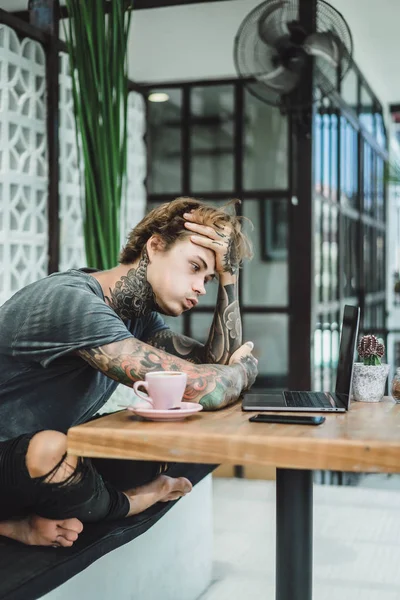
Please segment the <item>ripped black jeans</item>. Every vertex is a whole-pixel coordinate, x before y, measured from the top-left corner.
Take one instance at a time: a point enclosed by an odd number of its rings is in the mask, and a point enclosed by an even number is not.
[[[48,474],[42,477],[31,478],[26,465],[26,455],[30,441],[35,434],[28,434],[0,442],[0,521],[23,517],[33,514],[51,519],[63,519],[75,517],[85,523],[103,520],[113,520],[125,517],[129,511],[129,500],[122,491],[140,486],[153,480],[166,469],[165,463],[107,459],[94,459],[80,458],[76,470],[68,479],[60,483],[51,483],[51,478],[60,466],[64,459]]]

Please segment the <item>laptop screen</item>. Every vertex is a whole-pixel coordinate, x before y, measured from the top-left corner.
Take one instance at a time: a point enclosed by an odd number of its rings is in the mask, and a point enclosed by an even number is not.
[[[351,389],[354,355],[356,347],[359,321],[359,308],[347,305],[344,308],[343,320],[339,351],[336,386],[336,393],[349,395]]]

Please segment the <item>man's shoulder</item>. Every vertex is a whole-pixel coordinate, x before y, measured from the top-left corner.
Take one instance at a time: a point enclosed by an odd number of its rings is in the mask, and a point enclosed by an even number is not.
[[[69,305],[82,306],[96,304],[106,305],[101,287],[95,278],[76,269],[72,269],[68,271],[55,273],[29,284],[18,291],[0,308],[0,321],[10,315],[25,314],[51,311],[57,307],[58,312]]]
[[[35,283],[48,287],[73,287],[84,290],[88,290],[101,297],[103,297],[102,289],[97,279],[91,276],[89,272],[79,269],[70,269],[70,270],[54,273]]]
[[[101,287],[97,280],[88,274],[78,269],[71,269],[66,271],[54,273],[31,284],[21,289],[15,296],[26,294],[30,296],[38,294],[67,293],[72,291],[75,293],[80,291],[87,292],[99,297],[104,300],[104,298]]]

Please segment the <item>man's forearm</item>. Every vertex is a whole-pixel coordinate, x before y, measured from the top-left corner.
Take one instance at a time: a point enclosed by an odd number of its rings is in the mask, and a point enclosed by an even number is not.
[[[200,402],[207,410],[214,410],[230,404],[238,398],[246,382],[245,373],[240,364],[228,366],[207,364],[201,365],[194,364],[133,338],[128,339],[95,349],[77,351],[79,355],[95,368],[101,371],[109,377],[129,387],[136,381],[144,379],[147,372],[176,370],[185,372],[187,376],[187,386],[183,397],[184,401]]]
[[[238,276],[229,274],[222,274],[220,279],[217,303],[210,331],[209,337],[205,345],[205,361],[208,363],[227,364],[231,356],[242,344],[242,327],[238,295]]]

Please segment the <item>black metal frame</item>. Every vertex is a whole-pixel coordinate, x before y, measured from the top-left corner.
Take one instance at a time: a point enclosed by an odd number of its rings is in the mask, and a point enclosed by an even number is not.
[[[158,194],[148,190],[148,201],[151,206],[172,200],[179,195],[189,195],[193,193],[190,183],[190,169],[192,157],[192,151],[190,141],[190,126],[194,123],[191,114],[190,97],[191,89],[199,87],[209,87],[221,85],[233,86],[234,102],[234,176],[233,187],[230,191],[206,192],[195,194],[205,200],[229,200],[234,197],[239,197],[243,204],[238,206],[238,215],[242,214],[244,206],[247,200],[258,200],[261,212],[265,203],[271,201],[280,201],[288,203],[292,192],[288,189],[266,189],[250,190],[244,189],[243,177],[244,141],[244,123],[243,119],[245,99],[243,81],[236,79],[224,79],[220,80],[199,80],[191,82],[156,83],[146,88],[148,96],[152,90],[182,89],[181,118],[181,189],[173,193]],[[270,306],[246,306],[243,300],[243,286],[239,284],[239,298],[243,317],[256,314],[263,315],[289,315],[289,305]],[[211,314],[215,309],[210,306],[203,306],[183,315],[183,333],[192,337],[192,316],[200,314]],[[258,377],[258,385],[264,387],[287,387],[288,383],[287,376],[276,376]],[[148,158],[151,162],[151,152]]]
[[[338,227],[337,238],[341,248],[336,276],[339,282],[339,293],[330,291],[328,299],[315,302],[314,294],[313,259],[314,219],[313,213],[314,181],[309,175],[313,169],[312,144],[313,120],[309,114],[299,127],[296,113],[291,117],[289,130],[291,154],[289,181],[289,190],[245,190],[243,186],[243,120],[244,94],[243,81],[235,79],[218,79],[202,81],[164,83],[155,83],[147,88],[147,92],[159,89],[182,89],[182,189],[172,193],[160,194],[148,192],[148,201],[155,204],[170,201],[180,194],[191,195],[189,175],[191,159],[190,134],[190,89],[196,87],[231,85],[235,86],[234,158],[235,172],[234,189],[227,192],[210,192],[199,194],[205,200],[227,200],[234,196],[241,198],[244,203],[249,199],[258,199],[260,203],[260,215],[264,214],[266,208],[261,208],[267,199],[288,202],[289,222],[289,306],[246,306],[241,302],[242,314],[287,314],[290,318],[289,341],[289,381],[285,384],[297,389],[309,389],[313,387],[312,373],[313,369],[311,351],[316,322],[338,322],[345,302],[353,302],[365,305],[360,287],[352,298],[346,298],[343,293],[344,244],[343,229],[343,218],[352,219],[357,224],[358,236],[362,239],[361,229],[366,226],[374,227],[384,233],[385,224],[360,211],[360,206],[352,208],[342,204],[340,200],[320,195],[319,201],[325,206],[334,207],[337,212]],[[346,118],[357,133],[360,141],[370,144],[371,148],[382,157],[386,157],[385,150],[379,146],[372,134],[364,130],[357,119],[357,113],[345,105],[338,94],[332,94],[331,108],[321,107],[321,113],[329,112],[338,117],[336,178],[338,182],[338,197],[341,189],[341,154],[340,117]],[[185,315],[184,334],[191,335],[190,314]],[[357,269],[362,272],[363,255],[360,247],[357,259]],[[213,312],[212,306],[196,310],[193,314]],[[334,217],[330,216],[330,226],[334,226]],[[241,301],[243,299],[243,290],[240,286]],[[374,296],[381,303],[383,298]],[[328,240],[332,242],[332,232]],[[332,182],[333,173],[329,173]],[[330,268],[333,263],[330,256]],[[334,373],[334,364],[330,369]]]
[[[60,222],[59,215],[60,209],[59,186],[59,77],[59,48],[58,39],[60,18],[58,8],[58,2],[56,2],[55,7],[53,27],[54,35],[49,37],[49,41],[46,53],[46,77],[47,99],[47,127],[49,174],[48,189],[48,218],[49,226],[48,249],[48,273],[58,272],[60,255]],[[57,79],[57,85],[53,85],[53,78]]]
[[[314,217],[313,194],[313,127],[312,108],[308,111],[302,111],[299,115],[292,113],[289,120],[291,141],[290,148],[291,157],[290,164],[290,172],[291,202],[289,206],[289,313],[290,317],[289,338],[289,389],[312,390],[313,355],[312,350],[315,325],[313,296],[314,280],[314,240],[313,229]],[[304,72],[302,83],[297,91],[299,105],[312,107],[313,93],[313,72],[311,61]],[[316,0],[299,3],[299,19],[306,30],[315,31],[316,15]]]
[[[274,247],[273,241],[274,235],[274,228],[279,225],[279,219],[274,218],[274,203],[279,204],[284,204],[279,200],[270,199],[266,202],[261,201],[259,209],[260,223],[260,255],[262,260],[266,262],[275,261],[286,261],[288,257],[287,241],[288,219],[286,213],[286,220],[283,218],[283,225],[286,229],[286,240],[285,247]]]
[[[343,187],[341,166],[342,140],[340,123],[337,138],[337,148],[333,151],[337,152],[337,198],[327,197],[322,194],[317,195],[316,201],[320,203],[322,212],[323,207],[336,208],[337,212],[338,242],[340,250],[336,276],[339,283],[336,294],[331,294],[328,300],[321,295],[321,288],[317,304],[317,315],[321,330],[328,329],[330,323],[339,323],[344,303],[357,304],[361,307],[361,333],[365,329],[376,332],[380,329],[385,329],[386,317],[385,313],[386,295],[386,270],[384,269],[381,277],[377,272],[372,287],[373,291],[366,289],[366,263],[369,258],[365,256],[364,236],[370,234],[373,241],[379,235],[385,238],[386,228],[385,216],[386,198],[386,191],[384,187],[384,205],[380,217],[366,212],[363,192],[365,176],[364,167],[364,149],[367,145],[371,150],[372,161],[375,165],[377,160],[388,161],[387,150],[379,145],[374,135],[364,129],[358,119],[362,110],[361,101],[361,85],[372,93],[359,71],[354,65],[357,76],[357,105],[355,110],[345,107],[337,94],[331,98],[331,113],[335,112],[348,123],[357,139],[357,187],[354,206],[350,207],[344,203],[342,197]],[[357,286],[350,290],[344,284],[344,275],[353,272],[349,265],[352,261],[357,277]],[[356,242],[355,256],[346,246],[346,228],[351,226]],[[373,95],[373,114],[381,113],[382,107]],[[329,368],[331,375],[331,385],[335,385],[335,365],[331,363]],[[321,368],[319,388],[323,387],[324,368]],[[366,319],[369,313],[374,315],[373,319]],[[319,230],[322,232],[322,222]]]
[[[313,516],[313,472],[308,470],[298,470],[277,468],[276,477],[276,591],[275,596],[276,600],[312,600]]]

